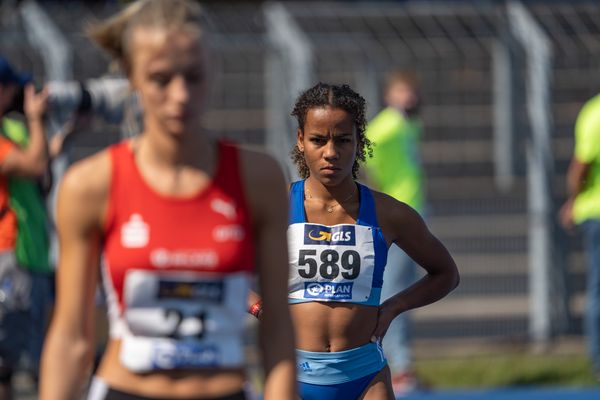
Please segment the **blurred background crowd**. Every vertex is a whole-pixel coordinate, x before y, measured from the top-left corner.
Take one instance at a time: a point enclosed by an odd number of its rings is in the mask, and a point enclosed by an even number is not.
[[[592,369],[585,360],[584,316],[586,301],[586,259],[579,229],[568,231],[559,226],[558,211],[567,196],[565,175],[573,153],[575,121],[583,104],[600,90],[600,4],[594,1],[347,1],[317,2],[208,1],[204,3],[218,68],[204,125],[213,134],[267,147],[294,173],[288,162],[296,131],[288,113],[298,93],[318,81],[349,84],[367,99],[369,120],[388,104],[385,91],[386,77],[396,70],[411,71],[418,81],[420,137],[414,150],[424,173],[421,184],[426,200],[420,207],[432,231],[445,243],[461,269],[461,285],[445,300],[412,313],[412,349],[421,385],[434,385],[444,366],[427,364],[428,360],[470,356],[505,355],[515,350],[531,350],[536,354],[576,355],[565,360],[579,368],[574,383],[594,384]],[[67,165],[138,131],[140,110],[125,81],[103,55],[85,36],[86,23],[114,13],[125,1],[0,1],[0,56],[21,73],[29,73],[38,88],[49,87],[46,130],[51,148],[53,185],[47,195],[50,220],[55,187]],[[537,383],[563,383],[560,373],[548,372]],[[35,355],[23,362],[25,369],[35,369]],[[10,115],[19,120],[19,106],[13,106]],[[56,257],[51,247],[48,263],[52,266]],[[51,293],[46,294],[42,304],[51,305]],[[528,383],[526,376],[520,381],[498,382],[509,384]],[[450,377],[457,384],[479,386]],[[51,282],[52,270],[43,271]]]

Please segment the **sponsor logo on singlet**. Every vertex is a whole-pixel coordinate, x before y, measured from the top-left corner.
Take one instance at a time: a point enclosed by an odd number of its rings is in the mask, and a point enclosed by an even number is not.
[[[221,354],[216,346],[207,345],[196,342],[177,342],[174,349],[157,347],[153,356],[152,366],[156,369],[172,369],[183,368],[204,367],[217,366],[220,361]]]
[[[219,261],[219,255],[213,250],[170,250],[162,248],[151,250],[150,257],[150,262],[155,268],[178,267],[217,268]]]
[[[305,224],[304,229],[304,244],[331,245],[343,245],[354,246],[356,242],[355,227],[351,225],[342,225],[330,227],[321,225],[309,224]]]
[[[214,302],[219,303],[223,302],[224,288],[224,283],[222,280],[212,281],[187,282],[164,280],[160,280],[159,282],[157,298],[162,299],[189,299]]]
[[[233,203],[217,198],[211,201],[211,209],[215,212],[224,215],[227,219],[231,220],[235,219],[237,215],[235,207]]]
[[[240,241],[244,240],[245,236],[245,232],[242,226],[238,224],[232,225],[224,225],[216,226],[213,230],[213,237],[217,242],[236,241]]]
[[[304,298],[326,299],[333,300],[352,299],[352,294],[353,282],[305,282]]]
[[[149,225],[145,223],[140,214],[135,213],[131,215],[129,219],[121,228],[121,243],[124,248],[141,248],[147,246],[149,239]]]

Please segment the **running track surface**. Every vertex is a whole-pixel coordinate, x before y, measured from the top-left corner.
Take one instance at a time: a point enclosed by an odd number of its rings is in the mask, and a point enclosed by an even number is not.
[[[519,388],[488,390],[451,390],[440,392],[417,393],[399,397],[398,400],[501,400],[596,400],[600,399],[600,387],[596,388]]]

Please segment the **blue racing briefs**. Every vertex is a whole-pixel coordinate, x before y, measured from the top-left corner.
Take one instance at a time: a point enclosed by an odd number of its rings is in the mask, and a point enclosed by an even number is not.
[[[387,362],[384,356],[383,351],[379,344],[373,343],[368,343],[359,347],[348,350],[336,352],[312,352],[300,350],[296,350],[298,362],[298,382],[305,383],[316,385],[334,385],[352,382],[378,372],[385,366]]]
[[[332,385],[317,385],[299,382],[300,399],[305,400],[320,400],[324,399],[331,400],[347,400],[358,399],[362,394],[376,375],[379,373],[375,372],[366,376],[350,382]]]

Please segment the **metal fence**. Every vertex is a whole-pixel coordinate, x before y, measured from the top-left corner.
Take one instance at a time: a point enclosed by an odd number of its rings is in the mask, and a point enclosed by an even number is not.
[[[417,338],[488,336],[499,338],[529,338],[544,344],[554,335],[580,332],[580,324],[583,270],[579,251],[570,251],[569,241],[556,225],[555,210],[562,194],[564,170],[572,148],[570,141],[573,121],[578,108],[591,94],[590,89],[578,91],[565,82],[559,90],[555,83],[564,81],[563,69],[591,74],[597,62],[598,27],[594,19],[600,8],[591,2],[530,2],[525,6],[519,2],[443,2],[422,1],[401,3],[318,3],[309,7],[301,3],[285,3],[286,14],[300,26],[314,57],[312,70],[317,80],[350,83],[368,99],[371,115],[381,107],[381,77],[392,68],[412,68],[419,72],[423,82],[425,136],[422,150],[427,176],[430,226],[447,245],[457,260],[462,272],[461,287],[446,300],[415,312]],[[558,104],[554,97],[564,98],[563,91],[570,92],[569,112]],[[568,252],[569,264],[562,262]]]
[[[457,260],[462,273],[462,284],[448,299],[415,312],[415,338],[529,338],[544,341],[555,334],[577,334],[581,332],[582,291],[585,276],[578,237],[562,237],[552,224],[554,209],[564,195],[564,171],[572,150],[572,126],[579,107],[600,87],[600,6],[591,1],[548,1],[526,2],[460,1],[408,1],[396,3],[353,2],[267,3],[260,7],[216,2],[207,5],[214,57],[219,68],[205,125],[213,132],[245,142],[267,144],[284,163],[294,138],[294,127],[288,113],[298,92],[318,80],[349,83],[367,99],[370,117],[381,107],[382,76],[392,68],[414,68],[421,76],[424,101],[423,118],[426,130],[421,149],[427,177],[428,221],[432,231],[442,239]],[[43,7],[66,37],[73,51],[73,74],[78,80],[96,76],[106,71],[107,59],[81,35],[85,23],[115,11],[115,4],[72,2],[67,10],[60,2],[43,3]],[[0,51],[42,79],[47,76],[41,57],[24,39],[22,24],[11,18],[0,18]],[[538,231],[546,247],[560,247],[559,255],[566,255],[566,282],[560,264],[552,270],[549,264],[561,259],[555,254],[534,269],[530,269],[538,258],[530,230],[541,219]],[[535,27],[548,44],[547,53],[540,56],[540,46],[524,39],[532,36],[518,32],[513,12],[531,18],[524,26]],[[550,151],[539,156],[551,175],[527,181],[535,161],[535,150],[546,146]],[[533,182],[543,182],[547,203],[538,209],[531,203]],[[562,290],[568,303],[554,301],[543,304],[549,290]],[[531,273],[537,271],[548,279],[545,286],[536,287]],[[530,295],[538,290],[543,303],[535,305]],[[533,133],[541,129],[550,135],[543,140]],[[536,75],[535,68],[547,66],[546,75]],[[547,118],[536,119],[545,106]],[[533,87],[536,78],[548,77]],[[545,316],[539,320],[538,307]]]

